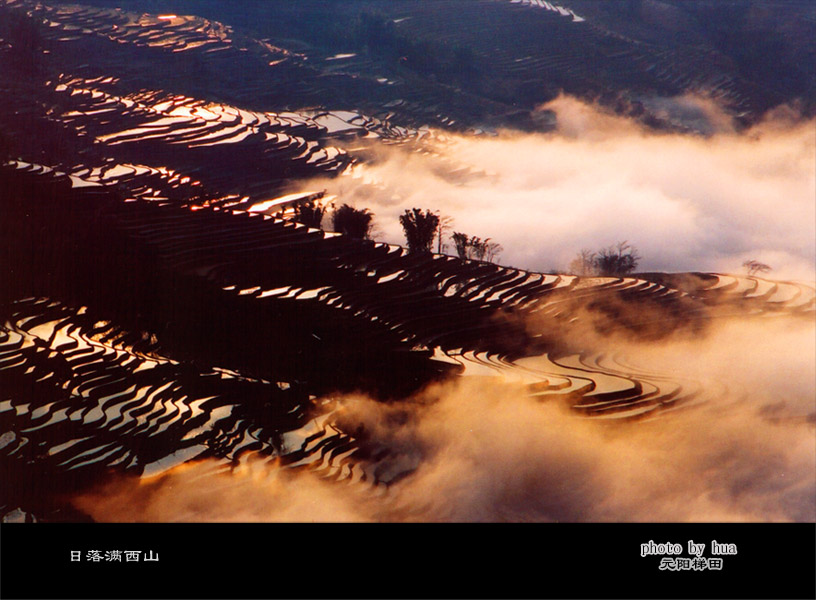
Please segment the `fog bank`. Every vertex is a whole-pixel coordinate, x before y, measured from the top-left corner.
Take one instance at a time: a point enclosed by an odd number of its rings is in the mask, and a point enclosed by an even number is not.
[[[634,121],[606,113],[594,106],[569,97],[562,97],[541,108],[556,111],[558,130],[549,134],[523,134],[504,130],[495,136],[443,136],[445,141],[434,146],[435,154],[425,155],[388,147],[381,149],[376,161],[356,166],[349,175],[331,181],[311,182],[338,196],[338,201],[372,210],[380,241],[405,243],[398,216],[412,207],[432,209],[453,219],[452,229],[500,243],[505,249],[498,262],[523,269],[564,271],[581,248],[596,250],[627,239],[643,256],[640,271],[679,271],[742,272],[742,263],[750,258],[772,266],[771,277],[812,280],[816,277],[816,121],[801,121],[791,108],[781,107],[756,126],[739,134],[730,127],[730,121],[711,102],[687,97],[665,101],[666,106],[711,135],[650,132]]]
[[[591,522],[816,521],[816,327],[814,320],[775,317],[752,322],[726,322],[713,326],[704,337],[645,344],[613,339],[615,351],[642,373],[669,376],[702,390],[697,404],[644,421],[622,422],[580,417],[561,400],[536,401],[527,395],[525,388],[500,377],[462,377],[432,386],[417,396],[396,404],[381,404],[362,395],[343,396],[335,420],[351,430],[364,426],[370,443],[389,450],[388,462],[409,470],[410,474],[388,487],[323,479],[321,470],[287,470],[272,462],[248,455],[235,469],[209,461],[181,467],[153,479],[113,481],[76,500],[77,506],[102,521],[496,521]],[[351,455],[347,460],[363,465],[366,460]]]

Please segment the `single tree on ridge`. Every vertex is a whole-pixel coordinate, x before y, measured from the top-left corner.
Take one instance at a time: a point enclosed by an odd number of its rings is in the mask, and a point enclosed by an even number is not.
[[[742,266],[747,270],[749,276],[754,276],[760,273],[768,273],[773,269],[768,265],[752,259],[743,262]]]
[[[641,258],[636,249],[627,243],[627,240],[595,252],[583,248],[568,267],[571,273],[581,276],[599,275],[604,276],[621,276],[629,274],[635,270]]]
[[[606,276],[620,276],[629,274],[635,270],[641,257],[635,248],[629,245],[627,241],[623,241],[613,246],[600,250],[598,254],[595,258],[595,264],[597,272],[601,275]]]
[[[423,211],[415,207],[412,211],[406,210],[399,218],[404,231],[410,253],[430,253],[431,249],[440,219],[438,215],[428,210]]]
[[[369,239],[372,223],[373,214],[367,209],[358,210],[346,204],[333,211],[332,220],[334,231],[341,233],[355,239]]]

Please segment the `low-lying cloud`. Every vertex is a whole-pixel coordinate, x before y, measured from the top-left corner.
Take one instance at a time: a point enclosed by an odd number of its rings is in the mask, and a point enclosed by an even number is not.
[[[367,442],[389,450],[388,462],[410,468],[410,473],[385,490],[366,484],[322,480],[319,471],[287,470],[276,463],[250,459],[234,470],[207,461],[182,467],[152,480],[131,479],[115,482],[76,500],[77,505],[100,521],[489,521],[588,522],[816,521],[816,323],[811,319],[772,318],[749,322],[731,321],[710,328],[704,337],[676,339],[659,343],[631,343],[615,339],[613,347],[641,372],[670,376],[700,387],[700,404],[645,420],[624,423],[581,417],[559,400],[535,401],[523,387],[501,378],[462,377],[431,386],[416,397],[400,403],[382,404],[361,395],[342,397],[336,422],[351,432],[365,428]]]
[[[319,183],[342,202],[373,211],[380,241],[405,243],[398,217],[406,209],[416,207],[434,210],[453,218],[453,230],[493,240],[505,248],[498,262],[532,271],[565,270],[581,248],[596,250],[626,239],[639,250],[643,258],[638,270],[740,272],[744,261],[754,259],[773,267],[773,277],[812,280],[816,277],[816,122],[799,120],[792,109],[781,107],[748,131],[736,132],[714,103],[689,97],[665,101],[667,113],[706,124],[710,136],[649,131],[633,120],[608,114],[574,98],[562,97],[543,107],[557,113],[558,130],[549,134],[526,134],[504,131],[494,136],[449,136],[429,155],[384,148],[376,161],[356,166],[351,175]],[[471,175],[453,174],[442,166],[448,159],[471,169]]]

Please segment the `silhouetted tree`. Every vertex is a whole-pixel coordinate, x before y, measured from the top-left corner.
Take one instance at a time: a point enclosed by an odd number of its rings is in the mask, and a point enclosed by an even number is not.
[[[501,245],[490,241],[490,237],[483,240],[476,236],[470,237],[463,233],[459,232],[455,232],[452,236],[457,253],[461,259],[472,259],[493,262],[503,249]]]
[[[463,259],[468,258],[467,254],[468,248],[469,238],[466,234],[459,232],[453,232],[452,238],[456,250],[459,257]]]
[[[503,251],[503,247],[498,243],[490,241],[492,238],[486,238],[483,243],[484,245],[484,251],[483,256],[485,261],[493,263],[497,259],[499,254]]]
[[[613,246],[600,250],[594,260],[594,262],[597,273],[604,276],[620,276],[628,274],[635,270],[640,259],[636,249],[628,244],[628,242],[624,241]]]
[[[412,211],[405,210],[404,214],[399,217],[400,222],[403,228],[410,253],[430,253],[432,244],[440,221],[439,216],[428,210],[423,211],[415,207]]]
[[[569,265],[569,269],[570,273],[581,276],[589,276],[595,274],[596,270],[596,266],[595,262],[597,254],[587,249],[582,249]]]
[[[373,214],[367,209],[359,210],[345,204],[333,212],[332,219],[334,231],[344,234],[356,239],[368,239],[371,230]]]
[[[312,200],[310,200],[296,205],[294,208],[295,215],[294,220],[310,227],[318,229],[322,229],[322,222],[326,211],[326,207]]]
[[[742,266],[747,270],[749,276],[753,276],[759,273],[766,273],[772,270],[770,266],[752,259],[747,261],[743,262]]]
[[[436,229],[437,245],[437,252],[442,253],[446,249],[447,245],[442,242],[444,236],[450,230],[453,219],[448,216],[443,216],[439,215],[439,222]]]

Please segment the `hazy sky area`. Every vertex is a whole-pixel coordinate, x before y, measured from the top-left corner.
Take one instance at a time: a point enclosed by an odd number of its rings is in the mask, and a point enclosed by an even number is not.
[[[754,259],[772,266],[771,277],[816,280],[816,122],[798,120],[793,109],[779,108],[752,129],[736,134],[729,121],[711,102],[690,97],[660,100],[667,114],[711,135],[656,133],[624,118],[611,115],[572,97],[561,97],[544,107],[556,111],[558,131],[548,134],[501,132],[495,136],[448,136],[436,149],[441,155],[483,174],[464,179],[447,176],[438,158],[385,147],[380,161],[356,166],[352,174],[327,182],[313,182],[338,196],[337,201],[373,211],[378,240],[405,244],[398,217],[408,207],[430,208],[453,218],[452,229],[498,242],[505,248],[498,263],[533,270],[564,270],[582,248],[596,250],[627,239],[642,255],[640,271],[703,271],[741,273],[744,260]]]

